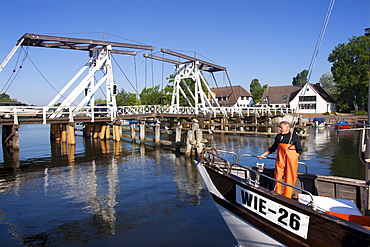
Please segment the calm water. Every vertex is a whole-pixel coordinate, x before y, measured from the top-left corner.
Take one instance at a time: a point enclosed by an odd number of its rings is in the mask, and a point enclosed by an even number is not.
[[[86,140],[78,136],[75,148],[50,143],[48,126],[38,125],[35,126],[21,126],[20,131],[20,162],[15,164],[0,154],[0,213],[0,246],[232,246],[236,243],[213,203],[191,160],[161,149],[148,148],[123,142],[116,145],[112,142]],[[358,139],[358,132],[346,132],[338,133],[328,129],[316,130],[308,128],[310,137],[302,142],[304,152],[302,159],[308,166],[309,172],[327,175],[336,175],[363,179],[365,170],[361,163],[357,161]],[[210,136],[208,145],[221,149],[258,155],[272,144],[273,138],[225,135]],[[266,160],[266,166],[273,166],[273,160]]]

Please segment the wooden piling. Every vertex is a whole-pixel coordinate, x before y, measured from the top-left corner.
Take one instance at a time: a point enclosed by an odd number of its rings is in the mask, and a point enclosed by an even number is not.
[[[70,145],[74,145],[76,144],[75,133],[75,123],[70,122],[68,125],[68,144]]]
[[[139,133],[140,143],[144,143],[145,141],[145,122],[143,121],[141,121],[139,125]]]
[[[13,151],[19,151],[19,130],[18,132],[19,125],[15,124],[11,125],[3,125],[2,128],[2,141],[3,147],[4,147]]]
[[[155,133],[155,144],[156,146],[160,146],[160,124],[158,123],[156,123],[155,128],[154,135]]]
[[[113,140],[117,142],[121,141],[122,136],[121,133],[121,126],[116,124],[114,124],[113,127]]]
[[[105,139],[109,140],[111,138],[110,125],[106,125]]]
[[[99,137],[101,140],[105,139],[106,131],[107,126],[106,125],[102,125],[100,130]]]
[[[93,124],[93,136],[92,134],[93,139],[97,139],[99,136],[99,134],[101,126],[100,124]]]
[[[136,136],[135,128],[135,124],[133,123],[130,124],[131,136],[132,142],[135,142]]]
[[[66,143],[67,141],[67,128],[66,124],[62,124],[61,129],[61,137],[62,143]]]
[[[176,152],[180,152],[181,144],[181,133],[182,125],[177,125],[175,129],[176,133],[175,140],[175,150]]]

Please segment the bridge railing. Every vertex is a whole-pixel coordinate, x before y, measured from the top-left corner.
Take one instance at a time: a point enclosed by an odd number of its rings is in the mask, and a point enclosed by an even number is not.
[[[30,117],[43,118],[43,123],[46,123],[47,119],[63,117],[68,117],[70,122],[74,122],[74,117],[90,117],[93,123],[95,117],[111,117],[113,121],[112,107],[106,106],[69,106],[65,107],[57,106],[49,107],[51,106],[0,106],[0,118],[14,118],[14,124],[18,124],[20,117]],[[293,109],[283,108],[251,107],[207,107],[198,109],[198,114],[211,115],[215,115],[222,114],[227,117],[246,116],[274,116],[294,113]],[[173,114],[196,115],[196,109],[192,107],[181,107],[166,105],[139,105],[137,106],[121,106],[117,108],[117,116],[131,116],[145,114]]]

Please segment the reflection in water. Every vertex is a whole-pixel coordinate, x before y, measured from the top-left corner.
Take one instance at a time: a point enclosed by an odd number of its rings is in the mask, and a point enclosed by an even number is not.
[[[148,246],[171,246],[175,245],[188,246],[233,246],[235,241],[215,208],[191,159],[168,152],[160,148],[131,143],[85,139],[76,137],[77,144],[70,146],[50,141],[50,146],[30,144],[21,143],[21,159],[18,166],[0,165],[0,246],[10,246],[18,244],[54,246]],[[337,133],[329,129],[319,130],[309,129],[310,137],[302,141],[304,151],[301,160],[306,162],[309,167],[309,172],[327,175],[334,175],[363,178],[365,169],[357,160],[358,132]],[[273,137],[242,136],[232,135],[214,135],[209,137],[207,145],[221,149],[254,155],[260,154],[273,144]]]
[[[114,143],[116,142],[89,140],[78,140],[86,148],[82,153],[78,145],[66,146],[51,142],[51,157],[33,158],[21,161],[20,168],[9,170],[0,167],[0,183],[0,246],[5,245],[10,246],[20,242],[26,245],[53,246],[57,245],[74,246],[85,246],[90,245],[143,246],[148,244],[152,246],[175,245],[179,243],[188,246],[197,243],[202,246],[232,246],[235,241],[216,210],[191,159],[176,155],[155,147],[148,147],[138,144]]]

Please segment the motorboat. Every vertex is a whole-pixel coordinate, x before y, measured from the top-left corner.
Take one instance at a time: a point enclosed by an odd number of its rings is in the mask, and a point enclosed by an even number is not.
[[[333,128],[336,129],[348,129],[349,127],[349,122],[344,120],[337,120],[335,124],[331,126],[335,127]]]
[[[368,203],[367,186],[364,180],[353,179],[333,176],[325,176],[306,172],[298,174],[297,182],[294,186],[275,180],[273,168],[266,168],[256,156],[221,151],[213,149],[204,149],[195,163],[202,177],[217,208],[240,246],[370,246],[370,216],[365,216]],[[294,188],[292,199],[276,193],[274,189],[275,183],[281,183],[285,186],[289,186]],[[247,158],[257,160],[257,162],[243,160]]]
[[[314,118],[312,121],[312,126],[318,128],[324,128],[326,124],[325,119],[323,118]]]

